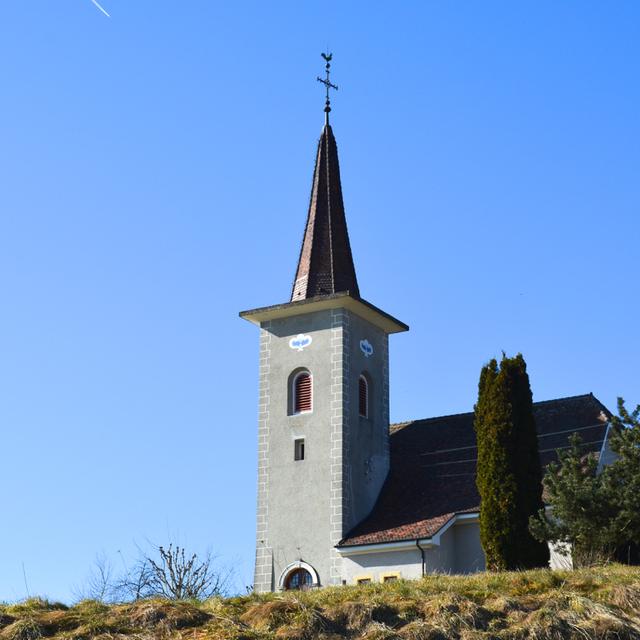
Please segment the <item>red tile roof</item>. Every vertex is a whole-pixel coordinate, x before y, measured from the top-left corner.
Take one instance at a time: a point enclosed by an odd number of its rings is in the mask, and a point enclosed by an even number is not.
[[[354,528],[340,543],[340,547],[430,538],[456,514],[479,511],[480,502],[475,483],[476,460],[477,456],[475,432],[473,426],[473,412],[396,424],[391,426],[391,469],[374,509],[368,517]],[[598,452],[602,447],[610,412],[591,394],[534,403],[541,464],[545,466],[556,457],[556,449],[568,446],[568,436],[577,431],[582,437],[586,451]]]

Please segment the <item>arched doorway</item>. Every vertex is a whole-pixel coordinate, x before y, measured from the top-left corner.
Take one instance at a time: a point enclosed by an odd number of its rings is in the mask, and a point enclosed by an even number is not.
[[[290,572],[286,577],[284,586],[285,590],[309,590],[313,585],[313,578],[310,572],[303,568],[297,568]]]
[[[316,570],[309,564],[301,560],[299,560],[288,565],[281,573],[278,583],[278,590],[306,590],[318,587],[320,586],[320,581]]]

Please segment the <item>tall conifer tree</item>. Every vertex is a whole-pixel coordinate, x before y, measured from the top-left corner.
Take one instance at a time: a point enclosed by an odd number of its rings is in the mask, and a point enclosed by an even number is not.
[[[476,480],[481,500],[480,535],[487,562],[487,568],[494,571],[545,566],[548,561],[548,548],[532,537],[528,529],[529,518],[542,507],[542,477],[530,386],[524,358],[519,354],[513,358],[507,358],[504,354],[499,367],[495,358],[481,370],[478,401],[475,410],[475,423],[478,451],[477,476]]]

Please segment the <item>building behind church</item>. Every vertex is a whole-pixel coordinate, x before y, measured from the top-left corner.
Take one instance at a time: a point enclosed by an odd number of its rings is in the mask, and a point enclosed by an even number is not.
[[[257,530],[254,587],[257,592],[416,578],[430,572],[467,573],[484,570],[485,562],[480,542],[478,521],[480,501],[474,481],[477,455],[472,412],[389,425],[389,335],[409,330],[409,326],[369,302],[360,295],[345,218],[336,141],[328,119],[329,106],[327,100],[326,119],[318,145],[307,221],[290,302],[241,312],[241,317],[260,327]],[[577,431],[590,451],[603,453],[611,413],[591,394],[534,403],[541,462],[546,465]],[[567,561],[552,553],[552,566]]]

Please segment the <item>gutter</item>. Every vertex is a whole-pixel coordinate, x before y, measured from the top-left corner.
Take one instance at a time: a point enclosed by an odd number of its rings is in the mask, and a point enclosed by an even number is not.
[[[377,543],[373,543],[340,547],[340,546],[335,547],[338,553],[342,556],[350,556],[375,553],[384,553],[392,551],[405,551],[415,549],[415,539],[404,540],[405,541]],[[432,544],[432,538],[419,539],[424,544]]]

